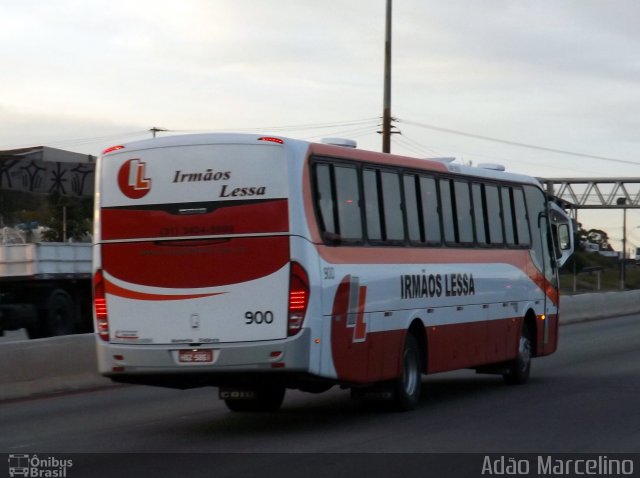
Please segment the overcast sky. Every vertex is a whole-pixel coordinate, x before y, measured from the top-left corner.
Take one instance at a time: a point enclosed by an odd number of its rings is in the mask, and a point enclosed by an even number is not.
[[[179,132],[259,129],[292,137],[316,140],[328,136],[353,137],[365,149],[380,150],[379,129],[382,101],[385,0],[48,0],[0,0],[0,149],[43,144],[95,155],[112,144],[151,136],[147,131],[152,125]],[[392,152],[414,156],[454,156],[467,163],[498,162],[509,170],[544,177],[593,176],[640,176],[640,2],[633,0],[394,0],[393,5],[393,58],[392,113],[402,134],[393,136]],[[437,128],[617,160],[610,161],[517,147],[442,131]],[[640,244],[640,213],[629,213],[630,241]],[[611,237],[622,234],[613,227]]]

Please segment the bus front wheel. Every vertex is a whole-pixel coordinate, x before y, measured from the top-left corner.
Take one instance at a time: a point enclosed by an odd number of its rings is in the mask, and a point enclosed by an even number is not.
[[[510,385],[516,385],[525,383],[529,379],[531,365],[532,351],[532,342],[530,333],[526,325],[523,325],[522,333],[519,341],[518,354],[516,358],[509,364],[506,370],[503,374],[504,381]]]

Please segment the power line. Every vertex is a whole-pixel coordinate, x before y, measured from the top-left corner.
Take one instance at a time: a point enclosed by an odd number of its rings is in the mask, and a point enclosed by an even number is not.
[[[587,158],[632,165],[640,166],[639,162],[601,156],[547,147],[497,138],[471,133],[461,131],[413,121],[397,119],[397,122],[437,131],[498,143],[524,148],[532,149],[550,152],[579,157]]]
[[[162,129],[163,132],[174,133],[192,133],[218,131],[221,132],[229,131],[262,132],[269,131],[273,132],[292,131],[302,131],[323,129],[328,130],[349,128],[349,132],[353,130],[357,133],[365,132],[374,131],[380,120],[380,117],[372,117],[334,122],[315,123],[291,125],[245,128],[223,129],[190,130],[170,129]],[[37,140],[36,143],[42,143],[52,147],[61,147],[78,146],[109,141],[122,141],[125,139],[148,135],[154,128],[148,130],[132,131],[107,135],[99,135],[77,138],[64,139],[51,141],[43,141]],[[3,146],[2,149],[13,149],[21,147],[32,147],[34,143],[24,145],[17,145]]]
[[[127,132],[102,136],[98,136],[52,141],[36,141],[36,143],[46,143],[47,146],[56,147],[66,147],[76,145],[81,145],[106,141],[111,140],[115,141],[118,140],[122,140],[123,138],[139,136],[144,134],[148,134],[148,130],[143,130],[141,131]],[[4,149],[15,149],[21,146],[13,146],[12,148],[4,147]],[[33,143],[26,145],[22,145],[25,147],[33,146]]]
[[[332,131],[331,134],[338,136],[349,137],[359,137],[368,134],[376,134],[376,125],[369,125],[367,126],[360,126],[356,128],[352,128],[341,130],[336,131]],[[304,140],[309,140],[320,139],[327,136],[325,133],[322,133],[300,138]]]
[[[378,117],[367,118],[332,122],[274,126],[230,128],[221,129],[217,128],[202,130],[167,130],[170,132],[208,132],[212,131],[225,132],[231,131],[258,132],[272,131],[270,132],[285,131],[296,131],[322,129],[327,129],[348,127],[373,124],[377,124],[381,118]]]
[[[417,154],[426,157],[424,158],[435,157],[441,157],[445,155],[432,149],[409,137],[404,133],[400,133],[394,137],[394,142],[408,149]]]
[[[378,124],[379,117],[373,117],[364,119],[337,122],[313,124],[292,125],[286,126],[281,126],[257,128],[252,128],[255,130],[288,130],[295,131],[313,129],[338,128],[354,126]]]

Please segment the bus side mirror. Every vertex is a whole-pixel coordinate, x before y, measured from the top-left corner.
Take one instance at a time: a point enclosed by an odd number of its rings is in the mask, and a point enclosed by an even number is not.
[[[553,237],[555,243],[554,248],[556,252],[556,262],[559,269],[568,261],[574,250],[573,228],[571,218],[555,203],[551,202],[549,205],[549,210],[551,221]]]
[[[566,224],[560,224],[558,227],[558,246],[560,251],[566,251],[571,249],[571,243],[569,226]]]

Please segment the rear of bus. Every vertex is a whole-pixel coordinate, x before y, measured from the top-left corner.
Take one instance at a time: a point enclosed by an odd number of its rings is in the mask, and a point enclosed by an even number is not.
[[[279,139],[247,135],[187,135],[148,140],[108,149],[100,160],[97,186],[94,272],[95,314],[99,371],[117,381],[186,388],[204,385],[227,385],[235,387],[244,376],[252,383],[257,376],[283,368],[305,372],[308,367],[309,336],[301,328],[308,296],[308,282],[304,269],[290,259],[289,200],[287,149]]]

